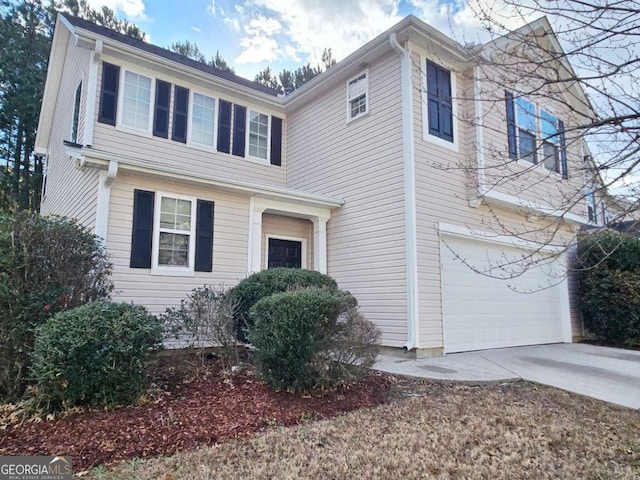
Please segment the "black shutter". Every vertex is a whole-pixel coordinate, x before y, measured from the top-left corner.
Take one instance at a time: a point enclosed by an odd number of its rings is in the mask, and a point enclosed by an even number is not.
[[[230,153],[231,129],[231,103],[220,99],[219,105],[218,126],[217,150],[226,153]]]
[[[438,66],[438,91],[440,107],[440,131],[443,139],[453,142],[453,129],[452,106],[451,72]]]
[[[246,108],[239,105],[234,105],[233,139],[232,154],[238,156],[245,157],[245,144],[246,140],[245,136],[246,132]]]
[[[440,132],[440,105],[438,89],[438,80],[437,69],[435,65],[427,60],[427,86],[428,108],[428,123],[429,133],[438,136]]]
[[[272,116],[271,119],[271,142],[270,163],[273,165],[281,166],[282,148],[282,119]]]
[[[152,239],[153,231],[154,202],[155,196],[155,192],[134,189],[133,220],[130,265],[131,268],[151,268]]]
[[[116,122],[117,105],[120,67],[107,63],[103,63],[102,76],[102,81],[100,97],[98,121],[115,126]]]
[[[509,157],[514,160],[518,159],[517,158],[516,131],[515,114],[515,110],[513,94],[509,91],[505,91],[506,109],[507,124],[508,142]]]
[[[561,166],[562,172],[561,172],[563,180],[568,178],[568,167],[566,149],[566,143],[564,127],[564,122],[560,120],[558,121],[560,144],[560,156]]]
[[[195,255],[195,271],[204,272],[211,272],[213,259],[213,234],[214,212],[214,202],[202,200],[197,200],[197,211]]]
[[[183,87],[175,86],[174,112],[173,119],[172,140],[184,143],[186,144],[189,95],[189,90]]]
[[[169,107],[171,91],[171,84],[167,82],[156,80],[155,109],[154,116],[153,135],[164,138],[168,138],[169,118]]]

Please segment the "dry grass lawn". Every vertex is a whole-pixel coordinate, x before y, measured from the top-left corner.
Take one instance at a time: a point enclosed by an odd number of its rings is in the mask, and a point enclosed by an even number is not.
[[[522,383],[478,387],[434,384],[404,380],[396,386],[396,398],[389,403],[376,408],[358,411],[332,419],[307,423],[294,428],[277,427],[257,437],[177,454],[171,457],[121,463],[108,471],[103,468],[94,469],[86,478],[99,479],[162,479],[166,480],[247,479],[544,479],[640,479],[640,412],[619,407],[545,387]]]

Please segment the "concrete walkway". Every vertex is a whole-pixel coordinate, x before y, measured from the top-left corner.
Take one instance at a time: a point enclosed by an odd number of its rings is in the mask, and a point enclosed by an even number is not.
[[[532,381],[636,409],[640,409],[640,351],[627,350],[579,344],[556,344],[520,347],[451,354],[441,357],[411,359],[385,354],[379,356],[374,368],[382,371],[439,381],[460,382],[475,384],[497,383],[520,380]]]

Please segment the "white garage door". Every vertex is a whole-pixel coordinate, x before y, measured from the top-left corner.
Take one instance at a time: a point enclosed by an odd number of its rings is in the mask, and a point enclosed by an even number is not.
[[[509,279],[503,279],[523,271],[521,259],[530,252],[489,242],[463,238],[444,236],[441,247],[442,265],[442,293],[445,353],[495,348],[570,341],[570,322],[567,305],[567,289],[561,278],[564,271],[564,257],[555,260],[550,264],[528,269],[520,275]],[[484,275],[473,269],[489,274]]]

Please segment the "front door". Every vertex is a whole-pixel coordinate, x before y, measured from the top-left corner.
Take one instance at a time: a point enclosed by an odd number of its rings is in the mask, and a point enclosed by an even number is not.
[[[286,267],[287,268],[301,268],[302,244],[300,241],[285,240],[281,239],[271,238],[268,241],[268,268]]]

